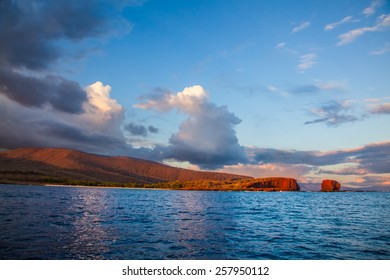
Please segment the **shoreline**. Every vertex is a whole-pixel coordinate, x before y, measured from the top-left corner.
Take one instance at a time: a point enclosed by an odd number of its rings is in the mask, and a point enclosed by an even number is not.
[[[139,187],[135,187],[107,186],[102,186],[84,185],[80,185],[60,184],[55,184],[35,183],[29,182],[17,183],[11,182],[13,183],[5,182],[0,182],[0,186],[3,185],[11,185],[32,186],[53,187],[66,187],[87,188],[92,188],[113,189],[126,189],[153,190],[170,190],[172,189],[156,188],[151,188],[143,187],[145,188]]]
[[[104,186],[82,185],[58,184],[35,183],[31,182],[12,183],[8,183],[0,182],[0,185],[15,185],[32,186],[55,187],[65,187],[88,188],[111,189],[120,189],[143,190],[155,190],[178,191],[202,191],[213,192],[211,191],[218,192],[274,192],[272,193],[279,192],[320,192],[318,191],[285,191],[270,189],[272,190],[243,189],[245,188],[239,189],[231,189],[223,188],[219,189],[215,188],[211,189],[201,188],[173,188],[165,187],[167,188],[151,187],[144,187],[136,186],[138,187],[124,186]]]
[[[14,183],[4,182],[0,182],[0,186],[3,185],[10,185],[33,186],[52,187],[87,188],[110,189],[116,189],[139,190],[174,191],[196,191],[219,192],[274,192],[272,193],[279,192],[288,192],[317,193],[323,193],[323,192],[315,190],[288,191],[270,190],[259,190],[237,189],[206,189],[198,188],[200,189],[172,188],[166,188],[148,187],[112,186],[102,186],[80,185],[58,184],[34,183],[30,182]],[[359,190],[342,190],[334,193],[355,192],[390,192],[390,191],[381,191]]]
[[[97,186],[79,185],[70,185],[52,184],[40,184],[35,186],[54,187],[68,187],[87,188],[92,188],[111,189],[130,189],[147,190],[168,190],[170,189],[156,188],[151,188],[133,187],[107,186]]]

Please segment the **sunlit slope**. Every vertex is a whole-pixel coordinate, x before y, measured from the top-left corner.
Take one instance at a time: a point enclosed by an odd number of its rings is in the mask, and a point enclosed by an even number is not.
[[[196,171],[173,167],[150,161],[135,158],[118,156],[105,156],[86,153],[74,150],[58,148],[21,148],[0,153],[0,181],[6,182],[11,181],[50,181],[50,179],[81,180],[109,182],[133,183],[151,183],[169,181],[219,180],[227,180],[245,178],[249,177],[223,173]]]

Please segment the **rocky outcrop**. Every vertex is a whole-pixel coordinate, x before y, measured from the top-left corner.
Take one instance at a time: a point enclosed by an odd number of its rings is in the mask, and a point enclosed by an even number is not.
[[[300,187],[296,180],[296,179],[291,178],[277,177],[271,177],[269,178],[259,178],[251,180],[250,181],[250,185],[247,186],[247,189],[253,189],[267,191],[300,191]]]
[[[257,192],[261,191],[268,192],[291,191],[299,191],[300,188],[296,180],[291,178],[275,177],[270,177],[268,178],[244,179],[232,180],[220,181],[208,180],[200,181],[172,182],[168,182],[146,185],[143,187],[152,188],[166,189],[183,190],[192,190],[215,191],[250,191]]]
[[[323,180],[321,186],[321,192],[336,192],[340,191],[340,187],[341,187],[340,183],[334,180]]]

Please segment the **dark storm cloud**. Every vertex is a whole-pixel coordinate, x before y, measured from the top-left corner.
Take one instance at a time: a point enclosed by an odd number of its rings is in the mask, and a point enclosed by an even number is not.
[[[104,131],[94,130],[89,130],[87,126],[78,121],[78,115],[71,115],[72,119],[63,119],[59,117],[53,112],[47,112],[42,115],[42,110],[34,109],[21,110],[21,106],[0,96],[0,147],[8,149],[23,147],[64,147],[78,149],[88,152],[107,154],[107,147],[110,147],[109,153],[114,154],[125,154],[132,148],[126,144],[125,140],[121,135],[108,133]]]
[[[129,123],[124,127],[125,131],[129,132],[131,135],[136,136],[141,136],[145,137],[150,133],[158,133],[159,129],[153,126],[149,126],[147,127],[143,125],[139,124]]]
[[[141,136],[146,137],[148,133],[148,132],[147,128],[143,125],[138,125],[133,123],[129,123],[129,124],[125,126],[125,130],[129,132],[132,135],[137,136]]]
[[[120,141],[117,139],[108,135],[104,134],[90,132],[86,132],[84,128],[80,128],[66,123],[62,123],[58,121],[52,122],[46,121],[48,122],[40,122],[41,131],[45,134],[53,138],[64,139],[71,142],[75,143],[75,145],[79,144],[81,145],[85,144],[93,146],[100,146],[107,145],[111,147],[120,145],[124,146],[124,142]]]
[[[83,111],[82,105],[86,100],[86,95],[84,90],[76,82],[68,80],[58,76],[47,76],[43,78],[37,78],[29,76],[26,76],[17,72],[7,71],[6,69],[0,68],[0,94],[2,94],[24,106],[40,107],[49,104],[54,108],[60,111],[70,113],[79,113]]]
[[[361,167],[368,170],[373,173],[390,173],[390,142],[385,142],[383,143],[371,144],[364,147],[359,150],[352,152],[352,156],[358,161]]]
[[[99,41],[92,39],[124,33],[130,30],[131,25],[121,14],[123,8],[130,5],[136,5],[140,1],[72,0],[61,1],[39,0],[0,0],[0,148],[13,148],[29,146],[49,146],[77,148],[87,151],[104,153],[108,152],[115,153],[119,151],[124,154],[129,147],[120,131],[120,124],[122,116],[121,106],[107,98],[95,97],[94,102],[116,104],[115,108],[110,108],[113,117],[107,119],[95,104],[89,104],[90,96],[78,83],[55,74],[58,62],[67,57],[78,59],[76,55],[86,52],[86,48],[96,48],[92,44]],[[49,71],[54,74],[47,75]]]
[[[103,35],[111,31],[115,23],[115,28],[121,27],[129,25],[126,21],[119,16],[114,7],[109,1],[81,1],[77,0],[57,1],[4,0],[0,2],[0,38],[2,38],[2,44],[0,44],[0,63],[10,65],[14,67],[25,67],[29,69],[44,69],[63,55],[64,50],[59,47],[58,40],[62,39],[76,41],[86,38],[90,38]]]
[[[158,133],[159,131],[159,129],[153,126],[148,126],[148,131],[151,133]]]
[[[135,149],[127,143],[120,130],[120,125],[123,115],[121,107],[116,101],[104,96],[106,88],[95,86],[94,91],[103,91],[103,96],[92,91],[87,99],[87,92],[76,82],[54,74],[50,75],[44,74],[49,71],[54,73],[56,64],[66,57],[78,58],[79,54],[87,51],[79,46],[95,47],[90,44],[98,41],[89,39],[100,38],[125,33],[131,29],[131,25],[120,13],[125,7],[139,5],[142,1],[132,0],[128,1],[124,0],[117,1],[93,0],[84,1],[74,0],[61,1],[39,0],[1,0],[0,8],[0,148],[11,149],[21,147],[64,147],[105,154],[117,154],[128,155],[134,152],[147,158],[151,151],[147,149]],[[105,114],[93,102],[115,104],[110,107],[110,119]],[[96,96],[90,105],[89,100],[91,94]]]
[[[114,4],[109,1],[92,0],[88,1],[69,0],[65,1],[25,0],[2,0],[0,4],[0,93],[24,106],[42,107],[47,104],[60,111],[70,113],[79,113],[83,111],[83,104],[86,100],[86,94],[77,83],[55,75],[42,77],[40,71],[50,68],[59,58],[69,55],[69,48],[65,49],[60,46],[64,43],[70,42],[77,43],[84,39],[100,37],[123,29],[130,28],[130,24],[120,15],[119,5],[122,9],[126,3]],[[26,69],[30,70],[29,74],[23,73]]]

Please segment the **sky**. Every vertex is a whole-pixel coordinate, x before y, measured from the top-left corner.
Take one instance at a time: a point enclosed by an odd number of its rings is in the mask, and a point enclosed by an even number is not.
[[[327,178],[335,179],[349,187],[390,186],[390,3],[386,0],[257,1],[253,0],[173,1],[150,0],[88,1],[2,0],[0,8],[0,149],[12,149],[22,147],[61,147],[107,155],[122,155],[142,158],[191,169],[220,171],[259,177],[276,176],[293,177],[303,184],[313,184]]]

